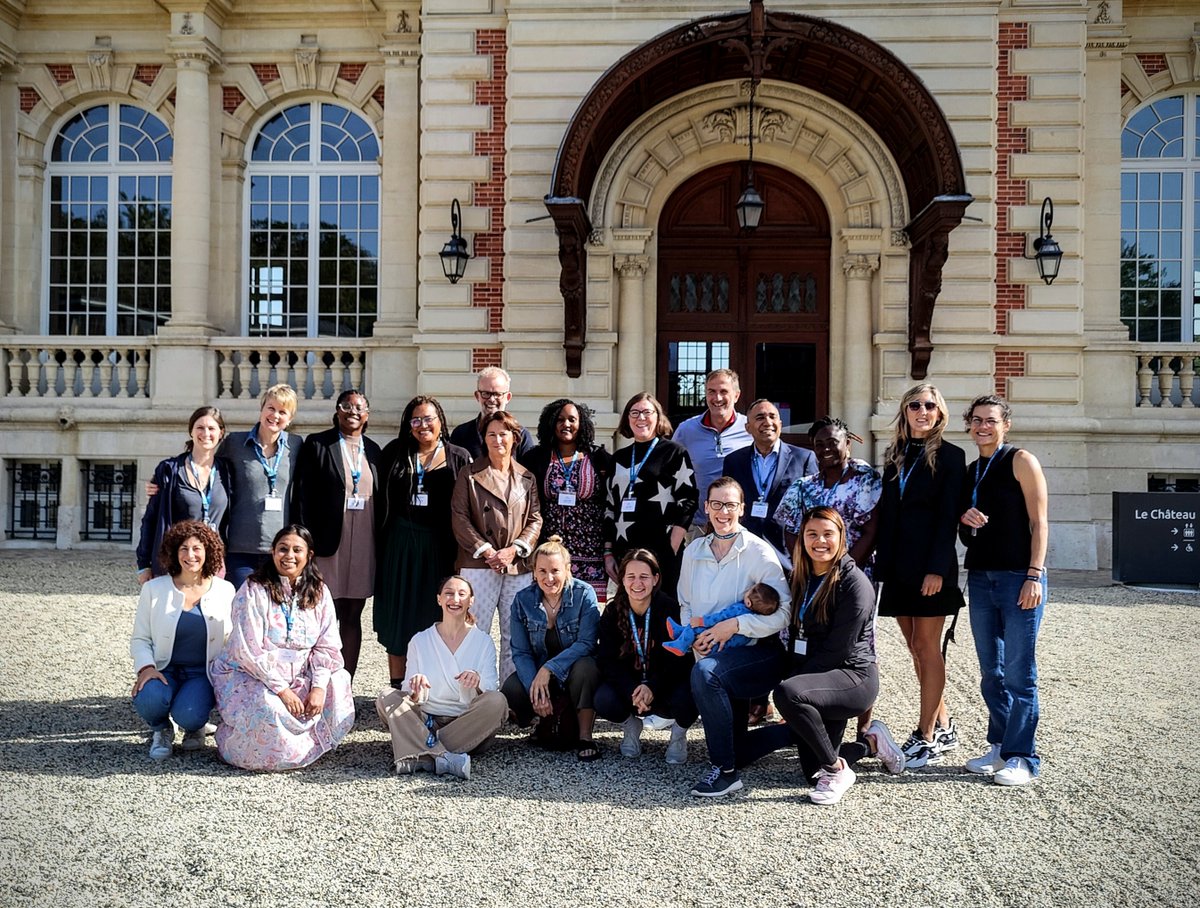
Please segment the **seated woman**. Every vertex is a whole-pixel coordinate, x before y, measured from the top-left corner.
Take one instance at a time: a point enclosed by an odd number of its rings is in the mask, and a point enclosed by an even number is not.
[[[172,752],[177,725],[184,729],[182,749],[194,751],[203,747],[206,723],[215,701],[207,670],[222,648],[230,629],[230,609],[235,590],[230,583],[216,576],[223,566],[224,547],[216,531],[202,521],[188,520],[173,524],[163,536],[158,559],[166,573],[146,582],[141,588],[130,647],[136,675],[132,690],[134,708],[153,730],[149,754],[152,760],[165,760]]]
[[[880,688],[872,635],[875,599],[872,585],[847,552],[845,525],[838,511],[822,505],[811,510],[803,518],[794,557],[793,593],[794,617],[791,621],[782,681],[774,690],[774,702],[786,725],[751,730],[740,756],[747,763],[778,748],[797,742],[805,777],[816,775],[817,782],[809,797],[814,804],[834,805],[854,782],[856,775],[838,751],[847,723],[874,702]],[[883,723],[874,720],[866,733],[867,740],[891,771],[898,771],[904,765],[898,749]]]
[[[684,764],[687,758],[687,729],[695,722],[697,712],[691,696],[689,679],[692,662],[664,651],[667,621],[679,619],[678,603],[660,590],[661,572],[656,556],[648,549],[636,548],[626,553],[618,567],[619,589],[599,619],[598,661],[601,681],[594,698],[597,714],[610,721],[623,724],[624,739],[620,747],[621,756],[636,757],[642,752],[641,737],[645,717],[652,715],[674,720],[666,753],[667,764]]]
[[[222,721],[216,733],[217,748],[225,762],[246,769],[280,770],[304,767],[338,745],[352,727],[355,713],[349,675],[344,669],[334,604],[315,564],[312,537],[306,529],[293,523],[282,528],[272,540],[271,557],[252,573],[234,599],[233,626],[223,651],[210,670]]]
[[[601,751],[591,737],[595,719],[594,694],[600,678],[595,658],[600,611],[593,586],[571,575],[570,555],[558,536],[553,536],[533,552],[534,584],[518,592],[512,603],[512,655],[516,670],[504,683],[502,690],[519,725],[528,726],[536,714],[542,722],[570,723],[573,711],[578,728],[577,759],[589,763],[600,758]]]
[[[406,661],[407,673],[401,689],[390,687],[381,692],[376,702],[378,713],[391,734],[395,771],[400,775],[423,770],[470,779],[471,755],[492,739],[498,731],[508,710],[506,700],[497,690],[496,650],[490,636],[477,628],[469,610],[474,600],[470,584],[459,576],[450,576],[441,581],[437,597],[443,619],[413,637],[408,644]]]

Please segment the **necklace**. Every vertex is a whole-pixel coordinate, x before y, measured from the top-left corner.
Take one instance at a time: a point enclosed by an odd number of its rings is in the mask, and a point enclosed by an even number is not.
[[[726,534],[719,534],[714,531],[712,535],[715,539],[720,540],[728,540],[733,538],[738,535],[739,530],[734,530],[733,532]]]

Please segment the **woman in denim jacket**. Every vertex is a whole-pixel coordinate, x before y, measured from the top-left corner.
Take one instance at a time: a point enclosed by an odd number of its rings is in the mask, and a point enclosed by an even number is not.
[[[577,756],[581,762],[593,762],[602,754],[592,737],[595,714],[593,699],[600,677],[595,659],[600,611],[593,586],[571,576],[570,554],[557,534],[539,546],[533,554],[535,584],[520,591],[512,602],[512,655],[516,670],[503,684],[502,691],[518,723],[527,727],[536,716],[544,722],[571,709],[575,714],[578,726]]]

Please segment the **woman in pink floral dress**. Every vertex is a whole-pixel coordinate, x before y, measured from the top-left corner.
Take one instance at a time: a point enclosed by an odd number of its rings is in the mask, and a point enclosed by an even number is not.
[[[233,627],[222,652],[212,665],[211,675],[222,722],[215,735],[218,749],[224,761],[244,769],[283,770],[306,766],[339,744],[353,725],[354,707],[348,672],[344,670],[334,605],[312,557],[313,539],[305,528],[292,524],[283,528],[273,539],[271,557],[242,585],[233,602]]]

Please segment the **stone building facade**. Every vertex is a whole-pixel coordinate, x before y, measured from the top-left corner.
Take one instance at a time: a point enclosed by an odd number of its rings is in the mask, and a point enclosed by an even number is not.
[[[283,379],[300,389],[299,431],[327,426],[338,390],[361,385],[371,398],[375,434],[390,434],[412,393],[436,394],[456,421],[474,410],[472,371],[496,363],[514,374],[514,411],[526,424],[559,395],[587,402],[608,434],[629,395],[649,387],[681,414],[695,405],[695,377],[718,363],[739,368],[747,394],[777,399],[796,428],[827,411],[846,417],[879,460],[899,394],[920,375],[939,384],[956,413],[976,393],[1006,393],[1017,411],[1014,440],[1039,454],[1051,483],[1052,565],[1102,567],[1111,561],[1111,491],[1194,487],[1200,468],[1195,368],[1200,344],[1200,18],[1193,4],[1150,0],[856,0],[749,4],[720,0],[330,0],[318,6],[296,0],[0,0],[0,539],[66,546],[127,538],[141,507],[140,480],[183,443],[187,415],[202,402],[220,405],[232,429],[253,421],[259,389]],[[1027,254],[1047,196],[1053,200],[1052,233],[1065,252],[1055,283],[1043,284]],[[752,135],[755,180],[768,205],[758,232],[738,232],[732,206],[745,181]],[[460,283],[446,281],[439,259],[457,199],[472,257]]]

